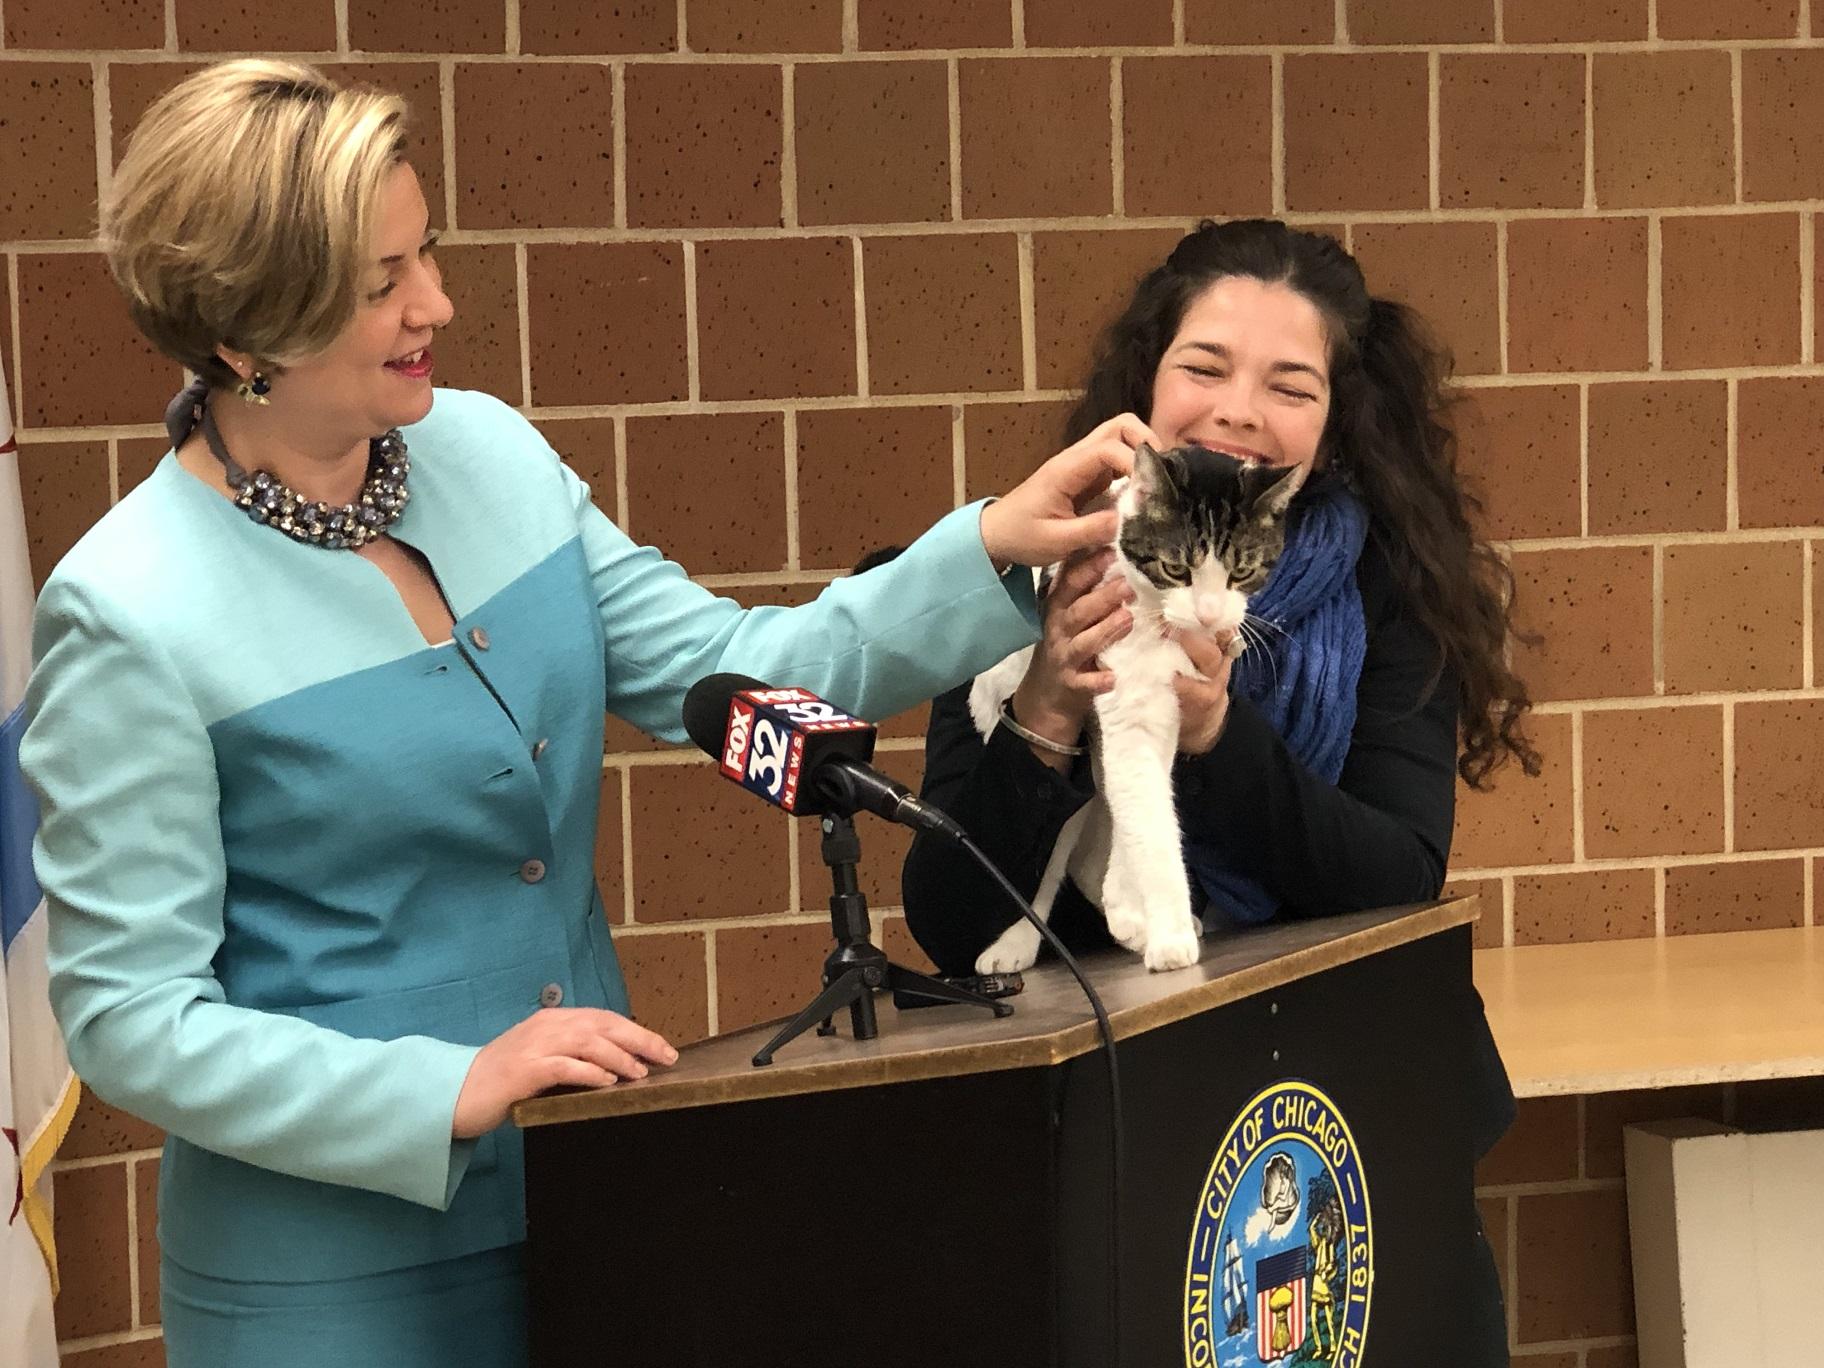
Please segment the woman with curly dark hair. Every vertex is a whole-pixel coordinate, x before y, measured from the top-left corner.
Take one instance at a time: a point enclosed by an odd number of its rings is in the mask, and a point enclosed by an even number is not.
[[[1445,880],[1458,776],[1476,788],[1508,757],[1535,773],[1539,760],[1519,727],[1530,700],[1508,662],[1512,576],[1473,524],[1478,505],[1459,480],[1444,385],[1449,363],[1409,308],[1371,295],[1358,264],[1334,239],[1265,220],[1202,224],[1140,281],[1125,311],[1107,330],[1065,435],[1075,439],[1118,413],[1139,415],[1163,449],[1196,446],[1260,465],[1304,468],[1287,518],[1285,551],[1249,606],[1264,622],[1236,662],[1209,634],[1177,636],[1197,675],[1176,680],[1179,726],[1172,784],[1195,907],[1207,933],[1287,916],[1315,916],[1433,899]],[[933,704],[923,795],[960,820],[1030,898],[1065,825],[1096,793],[1084,734],[1096,696],[1115,684],[1098,656],[1132,628],[1132,589],[1107,548],[1076,555],[1057,571],[1044,604],[1043,638],[993,731],[979,735],[962,687]],[[1016,917],[997,889],[946,845],[920,837],[907,858],[903,892],[911,931],[945,973],[1015,968],[1002,937]],[[1499,1291],[1484,1241],[1476,1237],[1463,1265],[1474,1272],[1457,1307],[1474,1317],[1490,1364],[1507,1362]],[[1484,1023],[1470,1115],[1481,1153],[1507,1128],[1514,1101]],[[1102,916],[1068,880],[1055,898],[1049,921],[1065,942],[1085,949],[1111,943]]]
[[[1159,364],[1193,301],[1226,276],[1280,282],[1317,309],[1330,349],[1331,393],[1316,459],[1355,491],[1367,507],[1370,537],[1378,546],[1402,596],[1436,642],[1439,668],[1449,667],[1461,691],[1459,774],[1472,788],[1485,788],[1490,771],[1510,756],[1536,774],[1539,760],[1518,727],[1530,703],[1524,685],[1508,666],[1512,573],[1471,524],[1481,505],[1459,480],[1445,389],[1449,362],[1412,309],[1370,295],[1355,259],[1327,235],[1299,232],[1275,221],[1251,220],[1219,225],[1206,222],[1181,242],[1166,262],[1143,278],[1126,310],[1106,332],[1083,397],[1066,424],[1072,442],[1120,411],[1149,415]]]

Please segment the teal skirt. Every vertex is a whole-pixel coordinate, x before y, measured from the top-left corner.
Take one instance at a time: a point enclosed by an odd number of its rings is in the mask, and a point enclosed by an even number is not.
[[[161,1305],[167,1368],[349,1368],[353,1365],[382,1365],[386,1368],[527,1368],[526,1301],[523,1247],[517,1245],[429,1265],[345,1280],[295,1284],[237,1282],[206,1277],[161,1259]]]

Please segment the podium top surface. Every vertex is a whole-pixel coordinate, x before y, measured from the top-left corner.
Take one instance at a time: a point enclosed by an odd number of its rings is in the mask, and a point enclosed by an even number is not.
[[[1475,978],[1516,1095],[1523,1097],[1591,1093],[1824,1074],[1824,927],[1803,927],[1508,948],[1475,952]]]
[[[839,1032],[827,1038],[808,1032],[782,1048],[769,1067],[754,1068],[751,1057],[773,1036],[777,1022],[684,1047],[676,1066],[607,1088],[542,1095],[516,1104],[512,1119],[524,1128],[672,1109],[1055,1064],[1100,1047],[1097,1025],[1081,988],[1063,965],[1049,960],[1026,972],[1024,991],[1011,999],[1015,1014],[1001,1019],[976,1006],[941,1006],[900,1012],[884,994],[877,997],[880,1030],[875,1040],[850,1040],[846,1010],[837,1017]],[[1080,959],[1086,974],[1101,996],[1116,1038],[1130,1037],[1472,921],[1479,911],[1472,895],[1443,902],[1280,924],[1206,939],[1200,963],[1182,970],[1153,974],[1133,954],[1112,950]],[[816,991],[819,962],[804,965],[806,1000]]]

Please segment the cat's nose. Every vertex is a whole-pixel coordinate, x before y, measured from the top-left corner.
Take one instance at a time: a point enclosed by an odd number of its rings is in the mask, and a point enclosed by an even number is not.
[[[1198,595],[1195,604],[1195,610],[1200,623],[1209,630],[1217,632],[1235,630],[1239,626],[1245,611],[1245,598],[1232,590],[1223,590],[1214,593]]]

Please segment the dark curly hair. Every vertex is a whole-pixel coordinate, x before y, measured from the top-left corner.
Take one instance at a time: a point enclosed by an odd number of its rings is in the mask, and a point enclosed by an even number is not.
[[[1370,295],[1358,264],[1332,237],[1295,230],[1276,220],[1204,221],[1178,244],[1165,262],[1142,278],[1125,310],[1102,334],[1082,399],[1068,419],[1066,441],[1075,443],[1108,418],[1127,411],[1148,419],[1158,366],[1193,301],[1216,282],[1231,275],[1287,285],[1312,303],[1327,325],[1332,403],[1318,449],[1326,467],[1343,477],[1367,504],[1373,534],[1414,611],[1439,644],[1438,672],[1450,667],[1461,685],[1458,774],[1472,787],[1483,788],[1491,771],[1511,754],[1529,775],[1539,771],[1539,757],[1520,728],[1530,702],[1525,685],[1508,664],[1514,582],[1511,570],[1473,525],[1482,507],[1459,476],[1445,388],[1450,362],[1411,309]]]

